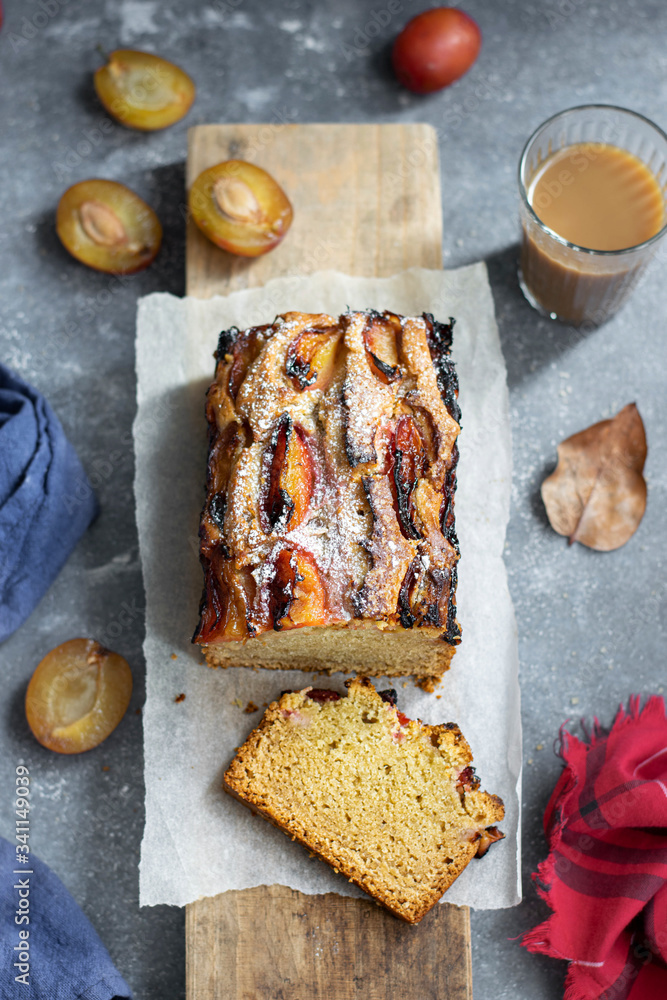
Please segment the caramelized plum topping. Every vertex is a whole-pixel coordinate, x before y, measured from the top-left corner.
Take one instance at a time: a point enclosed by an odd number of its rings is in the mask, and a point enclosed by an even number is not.
[[[186,115],[194,100],[196,92],[195,85],[189,76],[176,65],[152,54],[134,50],[115,50],[109,57],[107,64],[96,71],[94,78],[95,89],[99,99],[109,113],[122,124],[130,128],[146,131],[158,130],[176,123]]]
[[[224,521],[227,503],[227,497],[225,491],[219,491],[212,496],[209,502],[208,512],[211,519],[218,529],[222,531],[224,527]]]
[[[313,558],[309,553],[294,549],[282,548],[276,557],[274,575],[271,583],[269,607],[274,630],[279,631],[285,628],[322,625],[326,620],[326,594],[320,575]]]
[[[411,628],[415,625],[416,618],[413,612],[414,598],[416,582],[418,574],[418,570],[415,564],[418,560],[414,560],[411,564],[403,580],[399,594],[398,603],[398,611],[401,624],[403,628]]]
[[[228,160],[203,171],[192,185],[189,196],[189,207],[195,224],[214,244],[234,254],[251,257],[259,256],[273,249],[284,237],[291,225],[293,214],[292,207],[283,189],[266,171],[255,165],[239,160]]]
[[[325,389],[330,382],[334,369],[336,350],[340,341],[341,334],[337,327],[325,329],[313,328],[302,331],[289,345],[286,354],[286,374],[291,380],[295,388],[301,391],[314,388]]]
[[[230,366],[228,375],[227,386],[231,398],[235,401],[242,383],[246,376],[250,366],[260,353],[263,343],[261,335],[268,327],[264,326],[241,331],[234,327],[220,334],[216,356],[219,362],[227,362]]]
[[[364,342],[370,367],[373,372],[384,384],[388,384],[401,378],[402,374],[398,361],[397,337],[400,333],[400,324],[396,325],[388,314],[382,315],[373,313],[369,318],[364,334]]]
[[[398,611],[403,628],[411,628],[415,625],[439,627],[449,619],[449,596],[451,592],[451,571],[446,568],[435,565],[431,558],[426,564],[418,554],[411,564],[401,586],[398,602]]]
[[[71,255],[91,268],[109,273],[130,274],[144,269],[155,259],[161,243],[162,228],[156,214],[141,198],[124,185],[112,181],[95,179],[77,183],[65,191],[57,205],[56,228],[61,242]]]
[[[228,486],[232,468],[238,459],[240,453],[246,443],[246,435],[244,426],[232,420],[217,438],[209,456],[209,487],[217,493],[224,492]]]
[[[260,505],[260,521],[265,532],[285,532],[294,529],[304,520],[314,488],[314,475],[313,462],[305,433],[301,427],[295,424],[286,411],[280,417],[274,429],[270,444],[264,455],[263,469],[264,495]]]
[[[440,523],[442,533],[455,549],[459,553],[459,545],[455,527],[454,500],[456,488],[456,473],[458,458],[458,446],[453,444],[451,467],[447,470],[443,487],[443,501],[441,509]]]
[[[193,637],[193,642],[204,644],[211,640],[217,632],[219,627],[224,631],[225,613],[228,604],[227,595],[222,589],[210,564],[205,568],[205,581],[204,590],[200,604],[200,619]]]
[[[200,527],[201,555],[205,558],[211,558],[215,549],[220,545],[227,505],[227,492],[232,469],[246,443],[245,429],[238,422],[231,422],[217,438],[209,454],[207,492],[210,498],[204,512],[208,517],[203,519]],[[228,551],[223,544],[223,556]]]
[[[233,360],[230,368],[228,380],[228,390],[231,396],[235,401],[242,383],[252,362],[259,352],[258,339],[254,331],[247,331],[243,336],[238,338],[233,350]]]
[[[425,443],[415,420],[412,416],[401,416],[397,421],[393,439],[392,490],[398,517],[402,532],[407,539],[419,539],[423,536],[415,524],[414,516],[415,512],[412,496],[419,480],[424,474],[428,466],[428,459]]]
[[[234,570],[231,563],[225,561],[223,552],[217,551],[212,557],[205,571],[205,590],[200,609],[200,621],[192,641],[203,644],[213,640],[239,640],[255,634],[255,629],[250,622],[249,608],[253,595],[254,581],[250,573],[241,569]]]
[[[430,467],[436,462],[438,456],[439,442],[439,438],[438,433],[431,416],[425,408],[418,406],[411,406],[408,414],[414,422],[421,440],[421,445],[424,452],[424,472],[427,472]]]
[[[437,528],[437,514],[429,520],[429,512],[421,505],[420,510],[424,517],[425,534],[430,543],[427,557],[419,552],[411,563],[405,575],[398,595],[397,608],[401,624],[405,628],[428,626],[445,629],[440,638],[452,645],[458,645],[461,640],[461,628],[456,619],[455,595],[457,578],[456,551],[452,545],[443,538]],[[422,490],[429,484],[422,482],[416,495],[419,502]]]
[[[132,691],[132,675],[127,661],[119,655],[103,647],[93,639],[77,638],[64,643],[50,651],[38,665],[28,685],[25,705],[28,724],[36,739],[47,748],[63,754],[79,753],[94,748],[107,738],[120,722],[128,707]]]
[[[436,369],[438,386],[441,396],[450,415],[455,421],[460,422],[461,414],[458,399],[459,388],[457,375],[451,355],[451,351],[455,322],[454,318],[450,317],[449,323],[445,324],[435,320],[432,314],[423,313],[423,317],[427,330],[427,340],[432,360]]]

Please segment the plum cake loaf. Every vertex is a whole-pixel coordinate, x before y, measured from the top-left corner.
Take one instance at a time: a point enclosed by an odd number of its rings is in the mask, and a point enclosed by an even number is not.
[[[206,582],[194,641],[203,647],[209,664],[356,672],[370,676],[415,675],[427,689],[447,669],[461,635],[454,608],[459,550],[453,519],[459,425],[458,384],[450,353],[453,323],[441,324],[428,315],[409,317],[366,311],[335,316],[287,312],[269,325],[220,334],[215,379],[207,394],[209,445],[207,496],[201,519],[200,550]]]
[[[342,697],[333,691],[309,688],[284,695],[269,706],[259,725],[238,752],[223,778],[224,789],[307,847],[401,919],[414,923],[420,920],[476,855],[483,856],[491,843],[504,837],[494,825],[505,817],[502,799],[479,790],[468,744],[455,723],[431,726],[407,718],[395,708],[395,691],[378,693],[366,677],[347,681],[348,697]]]

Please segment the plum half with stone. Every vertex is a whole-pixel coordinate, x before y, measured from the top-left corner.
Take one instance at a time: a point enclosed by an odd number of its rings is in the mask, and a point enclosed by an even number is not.
[[[196,93],[196,88],[191,78],[178,66],[153,54],[134,50],[116,50],[109,55],[107,64],[99,68],[94,74],[94,86],[99,99],[107,111],[120,123],[130,128],[145,131],[159,130],[175,124],[185,116],[193,103]]]
[[[146,268],[156,257],[162,240],[162,227],[156,214],[140,197],[123,184],[108,180],[93,179],[77,183],[65,191],[58,204],[56,222],[57,233],[65,248],[79,261],[94,269],[114,274],[131,274]]]
[[[189,194],[189,206],[194,222],[209,240],[219,247],[239,256],[255,257],[268,252],[277,246],[289,230],[293,216],[292,206],[284,191],[269,173],[254,164],[239,160],[227,160],[204,171],[195,179]]]
[[[64,754],[80,753],[96,747],[107,738],[120,722],[128,707],[132,691],[132,677],[129,665],[122,656],[105,648],[93,639],[76,638],[57,646],[45,656],[37,667],[28,685],[25,705],[27,721],[34,736],[46,748]]]

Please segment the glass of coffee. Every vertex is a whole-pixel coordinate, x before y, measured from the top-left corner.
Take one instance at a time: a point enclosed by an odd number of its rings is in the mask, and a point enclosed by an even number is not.
[[[528,140],[519,163],[520,214],[523,232],[519,278],[524,296],[540,313],[573,325],[595,327],[606,321],[624,303],[667,234],[667,135],[645,117],[625,109],[604,105],[586,105],[561,112],[543,123]]]

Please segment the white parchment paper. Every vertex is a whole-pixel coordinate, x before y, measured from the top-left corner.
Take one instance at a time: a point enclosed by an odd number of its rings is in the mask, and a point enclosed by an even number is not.
[[[317,675],[263,670],[207,668],[190,640],[196,624],[203,577],[198,560],[198,520],[203,501],[207,450],[203,395],[215,369],[213,355],[220,329],[271,322],[275,314],[290,310],[339,314],[347,307],[389,309],[402,314],[432,313],[438,318],[456,317],[453,352],[459,376],[462,417],[456,515],[461,554],[457,603],[464,638],[436,695],[422,692],[410,681],[377,682],[398,688],[400,709],[429,723],[457,721],[471,745],[482,786],[504,798],[506,839],[480,861],[474,860],[446,894],[445,901],[480,908],[508,907],[520,901],[519,825],[521,748],[516,627],[502,556],[509,510],[511,451],[506,373],[484,264],[447,272],[413,269],[387,279],[357,278],[334,272],[276,280],[262,287],[208,300],[181,299],[159,292],[139,301],[137,333],[138,412],[135,423],[137,517],[146,596],[147,701],[144,709],[146,818],[140,865],[140,904],[183,904],[227,890],[278,883],[309,893],[360,895],[360,891],[221,790],[222,772],[262,713],[245,714],[245,705],[270,703],[283,690],[321,682]],[[324,683],[341,688],[342,674]]]

